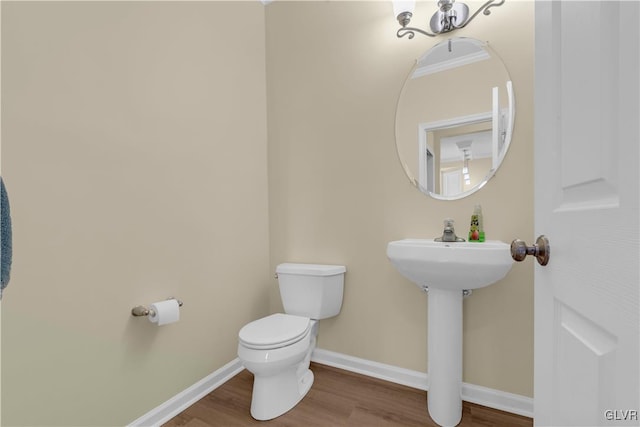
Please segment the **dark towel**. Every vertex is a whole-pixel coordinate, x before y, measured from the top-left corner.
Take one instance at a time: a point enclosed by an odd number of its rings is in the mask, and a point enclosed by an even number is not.
[[[8,284],[10,278],[10,274],[12,259],[12,233],[10,211],[8,197],[4,183],[0,176],[0,259],[1,263],[0,282],[0,300],[2,297],[2,291]]]

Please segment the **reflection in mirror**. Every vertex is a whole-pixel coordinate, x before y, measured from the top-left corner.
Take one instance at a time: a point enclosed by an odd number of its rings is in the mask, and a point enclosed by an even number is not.
[[[453,38],[435,46],[419,59],[406,82],[401,94],[396,115],[396,143],[401,162],[411,182],[423,192],[435,198],[449,200],[462,198],[482,188],[495,173],[503,159],[510,143],[513,126],[514,108],[512,84],[501,59],[482,41],[466,38]]]

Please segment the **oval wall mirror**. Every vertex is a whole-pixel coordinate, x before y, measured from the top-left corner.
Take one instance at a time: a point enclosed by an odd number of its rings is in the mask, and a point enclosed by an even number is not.
[[[495,173],[505,156],[511,141],[515,112],[513,87],[507,70],[502,61],[486,43],[472,38],[451,38],[433,47],[417,60],[401,91],[396,113],[396,146],[401,163],[410,181],[422,192],[436,199],[453,200],[468,196],[482,188]]]

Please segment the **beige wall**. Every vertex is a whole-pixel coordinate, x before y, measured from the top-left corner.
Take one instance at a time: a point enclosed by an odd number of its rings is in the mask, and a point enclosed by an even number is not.
[[[125,425],[235,358],[239,327],[267,313],[270,282],[268,251],[264,8],[259,2],[17,3],[2,2],[2,172],[10,192],[14,231],[14,260],[11,283],[2,302],[2,420],[5,425]],[[159,327],[130,315],[131,307],[160,300],[173,295],[184,300],[180,323]],[[242,31],[238,31],[234,16],[242,16]]]
[[[338,317],[321,321],[319,344],[321,348],[419,371],[426,371],[427,297],[395,271],[384,255],[388,241],[409,237],[430,238],[442,233],[442,219],[452,217],[457,221],[459,234],[466,235],[474,204],[482,204],[487,238],[509,242],[515,238],[533,238],[532,181],[526,178],[532,174],[533,114],[533,2],[509,1],[488,16],[483,15],[456,35],[488,40],[502,58],[514,82],[517,113],[512,146],[496,176],[480,192],[459,201],[447,202],[429,199],[410,185],[398,160],[394,140],[395,111],[399,93],[415,59],[440,40],[417,35],[413,40],[396,38],[391,2],[273,2],[267,9],[267,60],[271,268],[281,261],[344,263],[347,267],[343,310]],[[466,382],[532,397],[533,360],[533,268],[531,262],[515,265],[507,277],[495,285],[477,291],[464,302],[464,378]],[[431,2],[419,2],[415,15],[426,22],[433,8]],[[271,296],[273,310],[281,309],[278,294],[274,289]]]

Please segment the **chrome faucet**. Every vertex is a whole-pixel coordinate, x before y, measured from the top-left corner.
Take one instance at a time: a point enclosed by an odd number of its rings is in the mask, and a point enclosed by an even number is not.
[[[454,224],[453,219],[444,219],[444,228],[442,237],[435,238],[434,241],[449,242],[464,242],[466,239],[456,236],[453,224]]]

